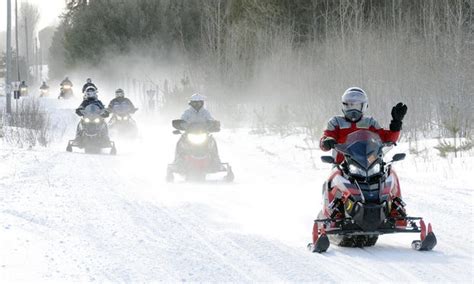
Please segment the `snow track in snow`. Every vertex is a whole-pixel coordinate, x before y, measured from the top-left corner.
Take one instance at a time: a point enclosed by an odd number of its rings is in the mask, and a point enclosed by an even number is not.
[[[216,181],[192,184],[180,182],[171,185],[164,182],[166,165],[172,158],[177,137],[171,135],[168,127],[154,125],[147,127],[139,120],[141,131],[148,130],[137,144],[117,141],[118,156],[65,153],[66,140],[47,149],[21,150],[3,146],[0,152],[3,162],[0,168],[0,278],[2,282],[17,281],[101,281],[124,282],[174,281],[253,282],[257,281],[326,282],[359,281],[379,282],[384,281],[472,282],[472,253],[473,189],[469,183],[452,181],[468,181],[474,158],[468,157],[454,161],[454,165],[461,163],[462,167],[444,169],[445,161],[433,156],[433,161],[412,166],[411,158],[399,165],[399,174],[408,212],[432,222],[438,238],[438,245],[433,252],[417,252],[410,248],[411,241],[419,236],[414,234],[380,236],[376,246],[368,248],[340,248],[332,245],[326,254],[312,254],[305,249],[311,238],[312,221],[320,208],[321,185],[329,172],[329,166],[317,162],[318,169],[313,169],[308,152],[295,148],[301,137],[261,137],[249,135],[245,130],[225,131],[216,135],[222,159],[231,163],[236,174],[236,182],[232,184]],[[423,165],[438,163],[438,169],[424,170]],[[71,123],[68,134],[72,135],[75,125]],[[424,178],[418,180],[416,170]],[[65,111],[54,113],[60,117]]]

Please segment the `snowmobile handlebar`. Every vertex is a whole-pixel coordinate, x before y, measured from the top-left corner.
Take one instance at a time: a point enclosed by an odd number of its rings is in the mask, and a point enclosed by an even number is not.
[[[184,120],[178,119],[172,121],[172,125],[176,130],[188,132],[205,132],[209,133],[218,132],[220,131],[220,122],[215,120],[204,122],[206,123],[189,123]]]

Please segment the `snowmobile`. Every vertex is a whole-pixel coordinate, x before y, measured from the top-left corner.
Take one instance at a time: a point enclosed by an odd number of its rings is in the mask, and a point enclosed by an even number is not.
[[[138,129],[135,121],[131,115],[137,111],[137,108],[132,108],[128,103],[124,103],[120,104],[114,104],[110,110],[113,115],[109,121],[109,129],[114,132],[118,134],[126,137],[133,138],[137,137],[138,133]]]
[[[72,86],[68,84],[64,84],[60,89],[60,96],[59,94],[58,99],[70,99],[74,97],[73,93]]]
[[[188,180],[200,181],[205,180],[207,174],[222,172],[226,172],[225,181],[232,182],[234,179],[234,174],[231,167],[228,163],[221,163],[219,159],[213,156],[212,148],[216,149],[215,141],[212,137],[211,133],[220,132],[220,121],[210,121],[206,123],[200,123],[190,124],[182,120],[173,120],[172,124],[175,129],[174,134],[182,134],[177,146],[176,153],[176,158],[174,163],[168,165],[166,180],[169,182],[173,182],[175,173],[182,175]]]
[[[109,139],[107,132],[107,125],[104,120],[103,116],[104,110],[93,104],[90,104],[81,112],[83,116],[78,126],[78,135],[75,140],[69,140],[66,150],[72,152],[73,147],[84,149],[86,153],[100,153],[102,148],[110,148],[110,154],[115,156],[116,152],[115,143]]]
[[[321,156],[322,162],[335,164],[329,180],[323,186],[323,207],[313,225],[313,236],[312,243],[308,244],[308,250],[320,253],[327,251],[331,242],[339,246],[352,247],[372,246],[376,244],[379,235],[395,233],[420,233],[420,240],[412,241],[412,249],[423,251],[432,250],[437,243],[431,224],[426,225],[422,217],[408,217],[404,208],[406,204],[402,201],[398,177],[391,164],[406,158],[404,153],[395,154],[390,162],[384,162],[384,155],[394,146],[393,142],[383,143],[378,134],[367,130],[360,130],[349,134],[344,144],[335,144],[335,151],[344,154],[344,161],[340,164],[336,164],[332,156]]]

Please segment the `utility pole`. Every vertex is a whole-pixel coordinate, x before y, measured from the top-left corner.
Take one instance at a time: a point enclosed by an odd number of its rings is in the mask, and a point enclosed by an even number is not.
[[[25,41],[26,49],[25,47],[26,55],[26,65],[27,71],[26,78],[27,82],[30,82],[30,66],[29,49],[28,32],[28,28],[27,15],[24,15],[25,21]]]
[[[16,54],[17,75],[17,81],[20,81],[20,68],[19,53],[18,34],[18,9],[17,0],[15,0],[15,28]]]
[[[11,114],[11,70],[12,66],[11,61],[12,54],[11,47],[11,0],[7,0],[7,38],[6,57],[7,55],[6,62],[6,76],[5,80],[6,102],[6,110],[7,114]]]
[[[38,39],[39,38],[35,37],[34,54],[34,64],[35,80],[33,81],[38,82],[40,80],[39,77],[39,69],[38,62],[39,64],[38,55]]]

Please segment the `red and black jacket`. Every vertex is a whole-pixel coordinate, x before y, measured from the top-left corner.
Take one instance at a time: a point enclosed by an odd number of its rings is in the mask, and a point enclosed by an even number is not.
[[[359,121],[355,122],[348,121],[344,116],[336,116],[330,119],[324,132],[323,136],[320,141],[320,148],[324,151],[328,151],[331,149],[326,149],[323,145],[322,141],[329,137],[334,138],[338,144],[345,143],[346,139],[349,134],[358,130],[368,130],[377,133],[380,137],[383,142],[397,142],[400,135],[400,131],[396,131],[388,130],[383,129],[374,118],[370,117],[362,117]],[[339,152],[335,158],[336,163],[341,163],[344,158]]]

